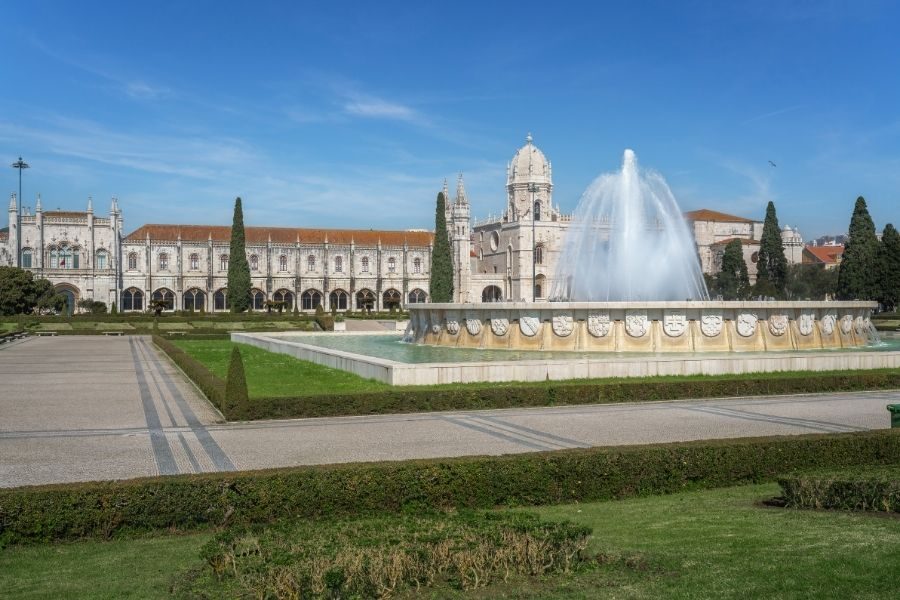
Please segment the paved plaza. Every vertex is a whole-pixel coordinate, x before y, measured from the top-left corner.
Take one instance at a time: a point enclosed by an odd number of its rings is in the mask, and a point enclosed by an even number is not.
[[[119,338],[62,336],[53,338],[32,338],[0,349],[0,487],[185,473],[238,470],[297,465],[530,452],[567,448],[770,435],[859,431],[890,426],[885,404],[900,402],[900,391],[665,402],[250,422],[226,424],[184,376],[145,338],[136,336]]]

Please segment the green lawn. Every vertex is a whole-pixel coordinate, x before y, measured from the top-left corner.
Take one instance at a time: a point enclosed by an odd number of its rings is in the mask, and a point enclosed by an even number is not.
[[[512,581],[465,595],[442,588],[409,596],[435,598],[543,598],[552,599],[637,598],[887,598],[896,591],[900,562],[900,519],[848,513],[787,510],[760,506],[758,502],[779,494],[775,483],[607,502],[532,508],[546,519],[565,519],[594,528],[588,552],[602,555],[601,565],[569,575]],[[139,539],[8,548],[0,551],[0,588],[4,596],[20,598],[83,598],[167,597],[169,581],[185,569],[199,565],[198,550],[210,535],[204,534]]]
[[[362,378],[354,374],[304,361],[282,354],[271,352],[241,343],[241,350],[250,397],[275,397],[280,396],[293,397],[307,395],[377,391],[391,388],[388,384]],[[226,340],[172,340],[174,344],[205,364],[214,373],[221,378],[226,379],[233,342]]]

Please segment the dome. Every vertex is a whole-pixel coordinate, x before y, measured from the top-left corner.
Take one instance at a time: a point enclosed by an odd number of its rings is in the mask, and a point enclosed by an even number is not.
[[[517,150],[508,167],[508,178],[507,185],[527,183],[552,183],[552,172],[551,165],[541,150],[532,143],[533,139],[530,133],[526,136],[526,144]]]

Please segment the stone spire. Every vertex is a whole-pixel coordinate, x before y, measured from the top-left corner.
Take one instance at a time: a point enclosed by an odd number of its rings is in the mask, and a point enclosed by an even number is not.
[[[468,204],[467,196],[465,191],[463,175],[461,172],[458,177],[455,202],[458,204]]]
[[[441,192],[444,194],[445,202],[449,203],[451,198],[450,197],[449,191],[448,182],[446,178],[444,178],[443,186]]]
[[[41,194],[37,194],[36,204],[35,209],[36,212],[42,212],[42,203]]]
[[[93,213],[93,209],[92,196],[89,196],[88,199],[87,204],[87,208],[86,212],[91,213]]]
[[[17,201],[16,193],[11,193],[9,205],[9,210],[12,211],[17,211]]]

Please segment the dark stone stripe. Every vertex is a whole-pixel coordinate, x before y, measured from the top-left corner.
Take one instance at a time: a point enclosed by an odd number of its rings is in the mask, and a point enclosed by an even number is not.
[[[754,413],[716,407],[686,407],[687,410],[751,421],[774,423],[823,432],[833,433],[838,432],[861,431],[866,429],[853,426],[784,417]]]
[[[473,417],[493,423],[497,425],[531,434],[535,436],[549,440],[568,447],[577,447],[586,448],[591,445],[573,439],[560,436],[525,426],[511,423],[497,417],[485,415],[473,415]]]
[[[164,475],[177,474],[179,471],[172,452],[160,423],[160,419],[155,407],[133,339],[128,339],[133,359],[143,409],[148,427],[151,445],[159,474]]]
[[[196,458],[187,442],[186,438],[182,432],[178,432],[178,438],[180,442],[183,449],[187,456],[192,468],[192,472],[197,473],[201,472],[201,468]]]
[[[178,388],[171,379],[166,375],[155,351],[147,345],[146,341],[141,340],[140,344],[144,347],[150,360],[159,374],[191,430],[218,471],[235,471],[236,467],[228,456],[197,417]]]
[[[532,449],[541,450],[553,450],[556,448],[542,444],[535,443],[505,434],[501,432],[482,426],[472,423],[460,418],[456,418],[445,416],[438,418],[449,423],[487,434],[491,436],[518,444]]]

